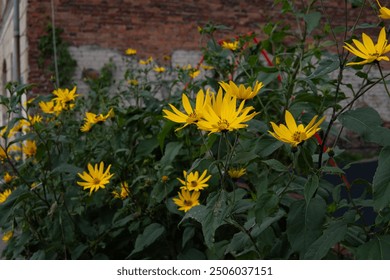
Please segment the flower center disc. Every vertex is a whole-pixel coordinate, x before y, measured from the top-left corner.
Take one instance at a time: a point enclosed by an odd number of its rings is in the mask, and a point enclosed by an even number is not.
[[[93,181],[94,184],[96,185],[100,184],[100,179],[98,178],[94,178]]]
[[[306,137],[306,136],[305,132],[296,131],[293,135],[292,137],[295,142],[299,142],[303,141]]]
[[[184,200],[184,205],[188,206],[192,206],[192,201],[188,200]]]
[[[187,119],[186,120],[187,123],[194,123],[198,121],[198,118],[196,113],[194,112],[190,114],[189,114]]]
[[[220,131],[224,131],[228,130],[229,126],[229,122],[227,120],[223,119],[224,120],[220,120],[218,123],[218,128]]]

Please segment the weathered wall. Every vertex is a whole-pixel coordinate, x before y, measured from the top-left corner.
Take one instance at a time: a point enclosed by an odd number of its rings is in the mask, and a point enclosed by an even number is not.
[[[0,26],[0,65],[1,69],[0,76],[0,94],[6,94],[4,87],[7,81],[11,81],[16,79],[15,65],[14,62],[15,57],[14,22],[13,15],[14,17],[13,1],[2,1],[0,19],[1,17]],[[20,57],[21,81],[26,83],[28,74],[28,55],[27,32],[27,1],[20,1],[19,6],[19,27]],[[0,125],[3,125],[3,114],[0,114]]]
[[[231,32],[227,32],[220,36],[230,36],[253,31],[260,34],[260,26],[270,21],[280,20],[294,22],[281,13],[281,5],[273,6],[274,0],[172,0],[168,1],[150,0],[117,0],[113,1],[101,0],[81,0],[77,1],[65,0],[54,0],[55,25],[64,29],[63,38],[73,47],[92,46],[120,53],[129,47],[137,49],[140,55],[145,57],[152,56],[156,58],[171,55],[178,50],[198,50],[203,43],[197,30],[198,25],[203,25],[209,22],[223,24],[232,28]],[[50,0],[28,0],[28,37],[30,47],[29,66],[29,81],[47,85],[44,91],[51,91],[51,84],[46,81],[50,78],[43,75],[38,68],[37,63],[39,52],[37,47],[39,39],[45,32],[46,27],[51,21],[51,9]],[[330,1],[324,1],[325,11],[334,26],[344,23],[343,1]],[[366,21],[375,23],[379,20],[372,8],[366,8],[362,16]],[[349,9],[349,25],[352,26],[358,15],[360,9]]]

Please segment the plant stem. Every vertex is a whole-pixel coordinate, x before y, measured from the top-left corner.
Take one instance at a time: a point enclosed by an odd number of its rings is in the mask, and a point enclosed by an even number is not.
[[[382,78],[385,90],[389,97],[390,97],[390,93],[386,83],[384,75],[381,67],[378,61],[377,63],[378,67],[381,77]]]

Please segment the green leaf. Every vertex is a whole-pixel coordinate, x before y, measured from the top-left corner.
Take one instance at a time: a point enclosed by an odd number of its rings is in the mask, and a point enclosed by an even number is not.
[[[279,209],[278,212],[271,216],[267,217],[266,217],[263,219],[262,219],[261,223],[257,225],[255,232],[258,236],[261,233],[273,224],[278,221],[283,217],[284,217],[285,213],[286,212],[281,209]]]
[[[228,245],[225,253],[227,254],[229,253],[235,255],[233,256],[237,256],[248,251],[252,246],[251,241],[247,234],[243,232],[240,231],[233,236]]]
[[[184,230],[182,237],[182,248],[184,248],[188,242],[188,241],[192,239],[195,234],[195,228],[193,227],[186,227]]]
[[[66,173],[70,174],[75,175],[82,172],[83,170],[83,169],[73,165],[65,163],[62,163],[53,169],[52,172],[53,174],[57,173],[62,174]]]
[[[288,172],[288,168],[280,162],[278,160],[272,159],[267,160],[261,161],[264,163],[272,169],[279,172]]]
[[[376,143],[382,146],[386,146],[390,144],[390,129],[383,127],[375,127],[372,129],[372,133],[367,137],[367,140],[371,142]]]
[[[270,155],[283,145],[283,142],[279,141],[275,141],[275,139],[267,138],[262,139],[257,143],[256,147],[259,152],[259,156],[262,158],[268,157]]]
[[[356,258],[362,260],[389,260],[390,258],[390,235],[386,235],[382,236],[378,236],[374,239],[358,247],[356,254]]]
[[[183,251],[182,252],[178,254],[177,259],[180,260],[202,260],[206,259],[206,258],[203,252],[199,251],[199,250],[194,248],[190,248],[190,249]]]
[[[256,223],[259,224],[263,223],[266,218],[272,217],[277,210],[279,206],[280,199],[279,198],[276,194],[272,192],[268,192],[263,194],[257,198],[256,204],[254,210],[256,219]]]
[[[195,220],[200,223],[202,223],[207,212],[206,208],[207,207],[203,205],[199,205],[192,208],[187,212],[186,213],[183,218],[180,222],[179,225],[184,221],[190,218]]]
[[[159,143],[161,151],[163,149],[164,143],[166,137],[175,125],[177,123],[175,123],[171,121],[166,121],[160,132],[157,136],[158,143]]]
[[[306,27],[308,35],[309,34],[318,26],[321,18],[321,13],[319,12],[312,12],[305,15],[304,16],[304,20],[306,23]]]
[[[167,165],[171,165],[173,161],[178,154],[183,145],[183,143],[179,142],[171,142],[167,144],[164,154],[160,161],[162,166]]]
[[[192,218],[201,223],[204,237],[206,245],[210,248],[213,246],[214,240],[215,231],[222,225],[226,224],[225,218],[227,217],[229,208],[227,203],[227,199],[228,195],[225,191],[220,191],[220,192],[212,194],[209,199],[206,206],[201,205],[194,207],[187,212],[180,223],[189,218]]]
[[[304,79],[302,80],[311,80],[317,78],[322,77],[334,71],[339,68],[340,64],[339,59],[335,57],[330,57],[320,61],[318,66],[314,71],[314,72]]]
[[[133,255],[144,250],[146,248],[152,244],[159,238],[162,236],[165,231],[165,229],[161,224],[157,223],[152,223],[145,228],[143,233],[142,234],[138,236],[135,242],[134,249],[131,253],[131,255]]]
[[[353,110],[348,111],[340,115],[339,119],[343,126],[353,131],[358,133],[363,136],[367,136],[373,132],[374,128],[381,126],[382,120],[380,116],[377,111],[370,107],[363,107],[365,108],[360,108]]]
[[[310,176],[305,185],[304,190],[304,195],[306,202],[307,205],[309,205],[310,201],[317,190],[319,186],[319,179],[317,175],[313,175],[311,176]]]
[[[321,237],[316,240],[308,249],[305,254],[303,258],[305,259],[316,260],[322,259],[327,253],[332,246],[339,242],[343,240],[347,232],[347,225],[342,221],[336,221],[331,224],[323,233]]]
[[[149,139],[145,139],[140,141],[139,145],[137,147],[136,151],[136,155],[138,158],[142,158],[146,156],[150,156],[150,155],[153,151],[153,150],[157,148],[159,144],[156,138],[151,138]]]
[[[386,146],[388,147],[383,148],[379,156],[378,162],[378,166],[373,179],[373,190],[374,210],[380,210],[390,205],[390,167],[389,169],[390,163],[390,146]]]
[[[247,164],[259,157],[255,153],[251,152],[237,152],[237,154],[233,157],[232,162],[234,162],[236,164]]]
[[[225,219],[227,216],[228,212],[227,197],[227,193],[224,191],[219,192],[207,202],[207,212],[205,217],[202,223],[202,229],[204,236],[206,245],[210,248],[213,244],[215,242],[214,238],[215,232],[220,226],[226,224]]]
[[[342,170],[342,169],[338,167],[328,166],[322,166],[320,170],[322,172],[332,174],[336,174],[341,175],[346,173]]]
[[[86,244],[82,244],[82,243],[80,244],[75,248],[71,251],[71,256],[72,260],[76,260],[80,258],[80,256],[89,248]]]
[[[321,197],[314,197],[307,206],[304,200],[300,200],[293,203],[287,218],[287,236],[293,250],[299,253],[301,258],[304,256],[310,246],[321,236],[322,230],[322,226],[326,212],[326,203]]]

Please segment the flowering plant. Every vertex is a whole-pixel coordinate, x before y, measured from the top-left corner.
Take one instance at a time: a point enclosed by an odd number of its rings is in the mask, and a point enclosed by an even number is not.
[[[344,48],[329,50],[329,36],[333,34],[334,44],[340,38],[332,26],[320,22],[328,19],[321,5],[315,6],[313,1],[303,7],[284,0],[274,2],[284,14],[296,17],[297,29],[271,22],[263,27],[260,41],[254,32],[218,41],[217,36],[226,31],[225,27],[209,23],[198,30],[209,41],[204,48],[202,61],[193,66],[176,67],[152,58],[139,59],[137,50],[130,48],[125,51],[127,66],[123,81],[114,89],[109,75],[89,81],[89,92],[79,92],[77,87],[55,89],[52,95],[40,95],[23,105],[23,96],[31,91],[31,85],[7,84],[8,97],[1,96],[1,103],[7,110],[7,124],[2,127],[1,156],[3,177],[0,188],[0,226],[7,244],[2,256],[11,259],[342,259],[389,259],[390,198],[389,187],[390,130],[384,126],[380,115],[373,107],[353,107],[372,88],[388,93],[386,82],[388,75],[381,69],[388,61],[389,46],[385,27],[376,28],[389,18],[387,8],[378,3],[378,26],[373,26],[378,37],[376,45],[368,33],[352,38],[358,31],[355,24],[351,31],[341,33]],[[352,178],[349,171],[357,154],[349,152],[345,144],[350,135],[363,142],[376,144],[375,155],[378,159],[372,179]],[[350,84],[343,75],[348,69],[361,79],[361,85]]]

